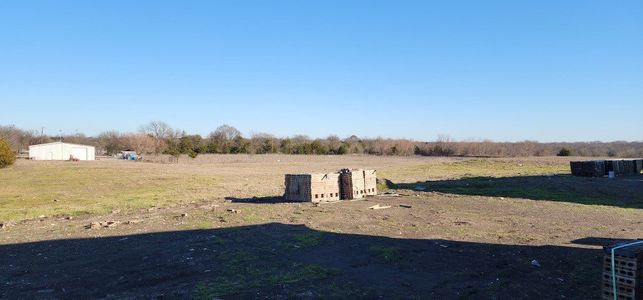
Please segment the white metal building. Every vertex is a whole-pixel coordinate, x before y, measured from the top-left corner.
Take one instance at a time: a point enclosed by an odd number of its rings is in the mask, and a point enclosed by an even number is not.
[[[79,160],[95,160],[95,147],[86,145],[80,145],[61,142],[54,142],[43,144],[33,145],[29,146],[29,158],[36,160],[70,160],[72,157]]]

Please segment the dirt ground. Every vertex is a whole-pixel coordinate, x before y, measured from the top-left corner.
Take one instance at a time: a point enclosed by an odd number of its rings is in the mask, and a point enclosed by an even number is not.
[[[205,156],[176,164],[126,162],[108,160],[80,163],[19,161],[16,166],[0,171],[0,223],[0,298],[15,299],[314,299],[318,298],[373,299],[598,299],[600,294],[602,246],[623,240],[643,238],[643,178],[576,178],[568,175],[568,158],[481,159],[351,156],[229,156]],[[316,205],[309,203],[285,203],[278,197],[283,191],[283,174],[295,172],[330,171],[345,167],[377,169],[381,189],[400,196],[382,195],[362,200]],[[392,207],[379,210],[368,209],[376,203]]]

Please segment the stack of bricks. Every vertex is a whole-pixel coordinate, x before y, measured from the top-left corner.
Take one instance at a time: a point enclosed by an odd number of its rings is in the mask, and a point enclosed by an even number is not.
[[[286,189],[284,195],[284,199],[290,201],[312,202],[315,203],[337,201],[339,200],[339,174],[334,173],[324,174],[319,173],[317,174],[287,174],[285,177],[285,183]]]
[[[365,197],[364,170],[356,170],[342,169],[340,172],[340,195],[342,200],[348,200],[364,198]]]
[[[643,168],[643,160],[594,160],[592,161],[574,161],[570,162],[571,172],[573,176],[596,177],[602,177],[607,175],[611,172],[613,172],[614,176],[627,176],[640,175]]]
[[[355,170],[343,169],[338,173],[318,174],[311,173],[309,174],[285,174],[285,188],[284,199],[288,201],[315,202],[313,203],[358,199],[368,196],[373,196],[377,195],[377,176],[375,170],[367,170],[357,169]]]
[[[376,170],[364,170],[364,185],[365,195],[368,196],[376,196],[377,194],[377,177]]]
[[[339,173],[340,174],[339,181],[340,199],[345,200],[351,200],[354,198],[353,195],[353,186],[352,173],[350,170],[346,169],[342,169]]]
[[[614,270],[615,276],[613,276],[611,250],[625,244],[620,244],[604,248],[605,252],[603,264],[602,299],[607,300],[643,300],[643,243],[640,243],[615,249],[614,264]],[[616,283],[616,298],[614,295],[614,277]]]

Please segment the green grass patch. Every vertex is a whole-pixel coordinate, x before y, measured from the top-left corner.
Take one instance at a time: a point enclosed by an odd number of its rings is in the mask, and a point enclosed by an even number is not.
[[[308,232],[310,233],[306,233],[294,236],[295,244],[298,246],[304,248],[308,248],[317,246],[321,244],[324,233],[320,232]]]
[[[426,187],[426,191],[430,191],[454,194],[528,199],[554,201],[596,205],[613,205],[637,208],[643,208],[643,199],[626,203],[622,202],[622,194],[614,193],[604,193],[599,189],[582,188],[588,183],[575,183],[576,178],[546,177],[535,176],[526,178],[500,178],[484,177],[464,178],[456,180],[449,180],[410,184],[398,184],[398,188],[413,189],[418,185]]]
[[[378,178],[386,178],[396,182],[409,182],[431,179],[460,178],[477,177],[498,177],[527,176],[561,174],[569,174],[569,165],[566,163],[543,163],[535,161],[523,161],[525,162],[486,159],[468,159],[468,160],[444,162],[437,162],[414,165],[389,168],[379,171]],[[383,187],[377,186],[382,189],[391,187],[382,180]]]
[[[297,263],[283,266],[279,265],[265,266],[260,267],[256,265],[251,266],[246,263],[237,261],[236,263],[241,265],[234,272],[229,273],[230,270],[225,270],[226,276],[218,276],[212,280],[198,284],[193,291],[192,296],[195,299],[211,299],[215,297],[232,296],[244,297],[244,295],[254,295],[253,291],[260,290],[272,290],[276,287],[294,286],[295,287],[301,284],[311,284],[316,281],[332,277],[339,272],[335,269],[329,268],[313,264],[303,264]]]
[[[111,166],[107,164],[44,163],[19,164],[10,169],[0,171],[0,221],[13,221],[34,218],[40,215],[68,215],[108,213],[115,209],[128,210],[166,205],[197,200],[198,196],[214,186],[221,186],[221,180],[212,176],[177,174],[172,171],[156,172],[134,162],[132,167],[119,165]]]

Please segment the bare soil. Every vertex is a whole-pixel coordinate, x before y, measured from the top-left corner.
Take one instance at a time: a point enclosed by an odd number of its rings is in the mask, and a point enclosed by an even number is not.
[[[461,159],[444,159],[359,157],[224,156],[206,161],[173,165],[152,163],[97,162],[73,168],[96,166],[153,173],[166,172],[188,177],[197,174],[219,178],[221,184],[211,190],[189,190],[191,200],[102,213],[71,216],[60,214],[14,221],[0,230],[0,298],[13,299],[215,299],[310,299],[315,298],[384,299],[594,299],[600,296],[602,246],[619,241],[643,237],[642,182],[640,177],[614,179],[569,177],[564,171],[567,160],[555,158],[503,159],[463,164]],[[343,166],[379,169],[382,184],[400,197],[382,195],[362,200],[316,205],[309,203],[284,203],[278,196],[283,184],[283,173],[296,171],[333,170]],[[17,168],[32,168],[34,162],[23,162]],[[368,209],[376,204],[392,207],[379,210]]]

